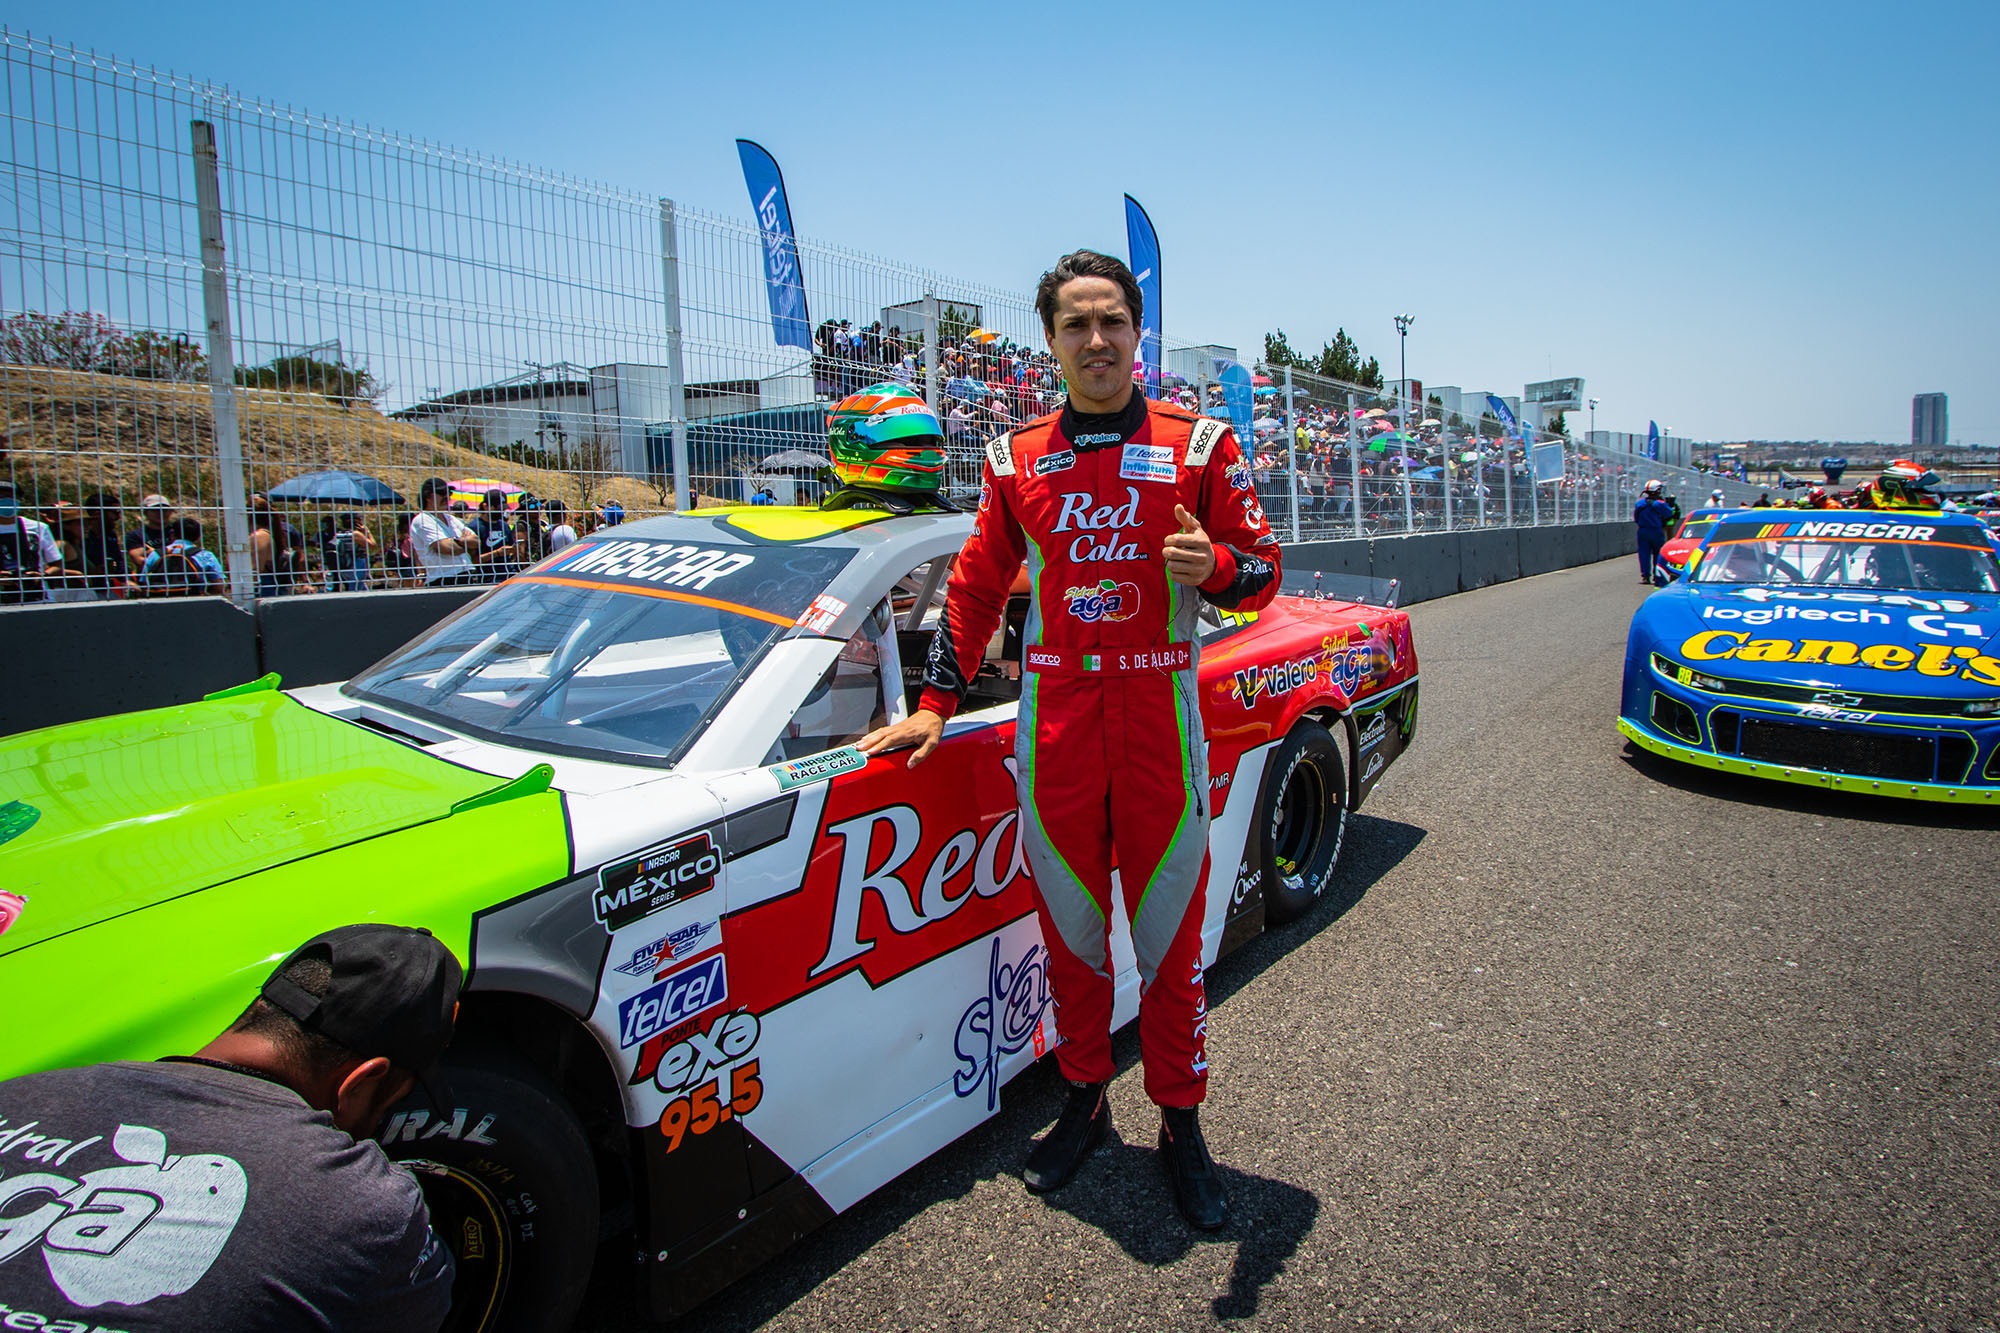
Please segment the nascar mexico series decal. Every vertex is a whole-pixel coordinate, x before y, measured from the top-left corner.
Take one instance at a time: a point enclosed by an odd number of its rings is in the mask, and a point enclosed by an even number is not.
[[[600,873],[600,886],[593,900],[595,918],[612,932],[713,888],[722,863],[711,834],[704,830],[605,868]]]
[[[844,747],[820,754],[770,765],[765,770],[775,776],[781,789],[789,790],[841,774],[867,768],[868,757],[853,747]]]

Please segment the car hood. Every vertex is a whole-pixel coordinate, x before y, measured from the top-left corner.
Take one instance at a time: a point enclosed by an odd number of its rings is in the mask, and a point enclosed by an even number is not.
[[[35,731],[0,740],[0,888],[30,900],[17,923],[0,938],[0,955],[241,877],[447,816],[509,784],[493,776],[444,762],[405,744],[306,708],[273,688],[262,688],[180,706]]]
[[[1682,581],[1653,594],[1641,606],[1637,623],[1653,648],[1689,666],[1723,676],[1763,680],[1852,685],[1897,693],[1947,697],[1993,695],[2000,687],[2000,598],[1989,594],[1916,594],[1696,584]],[[1846,653],[1832,646],[1805,647],[1809,640],[1826,645],[1850,644],[1858,661],[1843,665]],[[1907,649],[1908,659],[1896,652],[1867,652],[1884,647]]]

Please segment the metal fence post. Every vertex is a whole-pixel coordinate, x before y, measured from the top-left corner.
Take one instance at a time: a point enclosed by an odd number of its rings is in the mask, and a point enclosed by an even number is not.
[[[665,309],[665,354],[669,398],[671,462],[676,511],[693,509],[688,444],[682,335],[683,331],[675,203],[663,197],[659,202],[663,275],[663,301]]]
[[[1290,498],[1292,540],[1296,543],[1302,540],[1297,470],[1298,464],[1296,445],[1296,425],[1292,391],[1292,368],[1288,365],[1284,368],[1283,391],[1285,398],[1285,428],[1288,444],[1288,479]]]
[[[1511,527],[1516,525],[1516,519],[1512,501],[1512,467],[1507,438],[1503,434],[1498,441],[1501,457],[1503,488],[1503,502],[1505,509],[1505,526]]]
[[[195,119],[190,125],[195,170],[213,434],[217,454],[231,600],[248,609],[255,601],[256,575],[250,547],[244,461],[240,431],[219,184],[219,161],[213,124]]]
[[[939,308],[935,291],[927,289],[923,297],[925,390],[926,403],[933,415],[941,415],[941,385],[942,381],[938,340]]]
[[[1347,396],[1349,426],[1348,433],[1350,460],[1350,481],[1354,536],[1358,538],[1364,535],[1363,520],[1363,496],[1359,457],[1360,447],[1358,417],[1358,396],[1350,391]]]

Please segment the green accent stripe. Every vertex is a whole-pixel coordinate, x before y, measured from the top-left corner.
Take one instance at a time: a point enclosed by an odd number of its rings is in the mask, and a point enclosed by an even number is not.
[[[1104,921],[1104,912],[1049,836],[1039,815],[1034,778],[1039,768],[1039,751],[1035,735],[1035,728],[1040,680],[1034,673],[1024,673],[1022,705],[1017,725],[1025,725],[1028,729],[1025,750],[1024,761],[1026,798],[1021,804],[1022,812],[1032,821],[1037,838],[1082,900],[1089,904],[1100,923]],[[1046,901],[1048,886],[1043,886]]]
[[[1716,754],[1657,738],[1621,716],[1617,724],[1619,732],[1638,746],[1667,758],[1723,772],[1863,794],[1949,803],[2000,804],[2000,787],[1985,788],[1860,777],[1746,760]]]

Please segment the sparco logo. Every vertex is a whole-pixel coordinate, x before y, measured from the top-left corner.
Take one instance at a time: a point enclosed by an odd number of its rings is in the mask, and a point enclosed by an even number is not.
[[[1054,533],[1064,533],[1081,530],[1069,547],[1068,556],[1071,562],[1120,561],[1146,558],[1133,540],[1122,540],[1124,529],[1136,529],[1145,526],[1138,514],[1140,496],[1136,487],[1127,486],[1127,502],[1123,505],[1097,504],[1095,496],[1087,492],[1062,493]]]
[[[1028,653],[1028,662],[1029,666],[1046,667],[1059,667],[1062,660],[1060,654],[1044,650],[1030,649]]]

